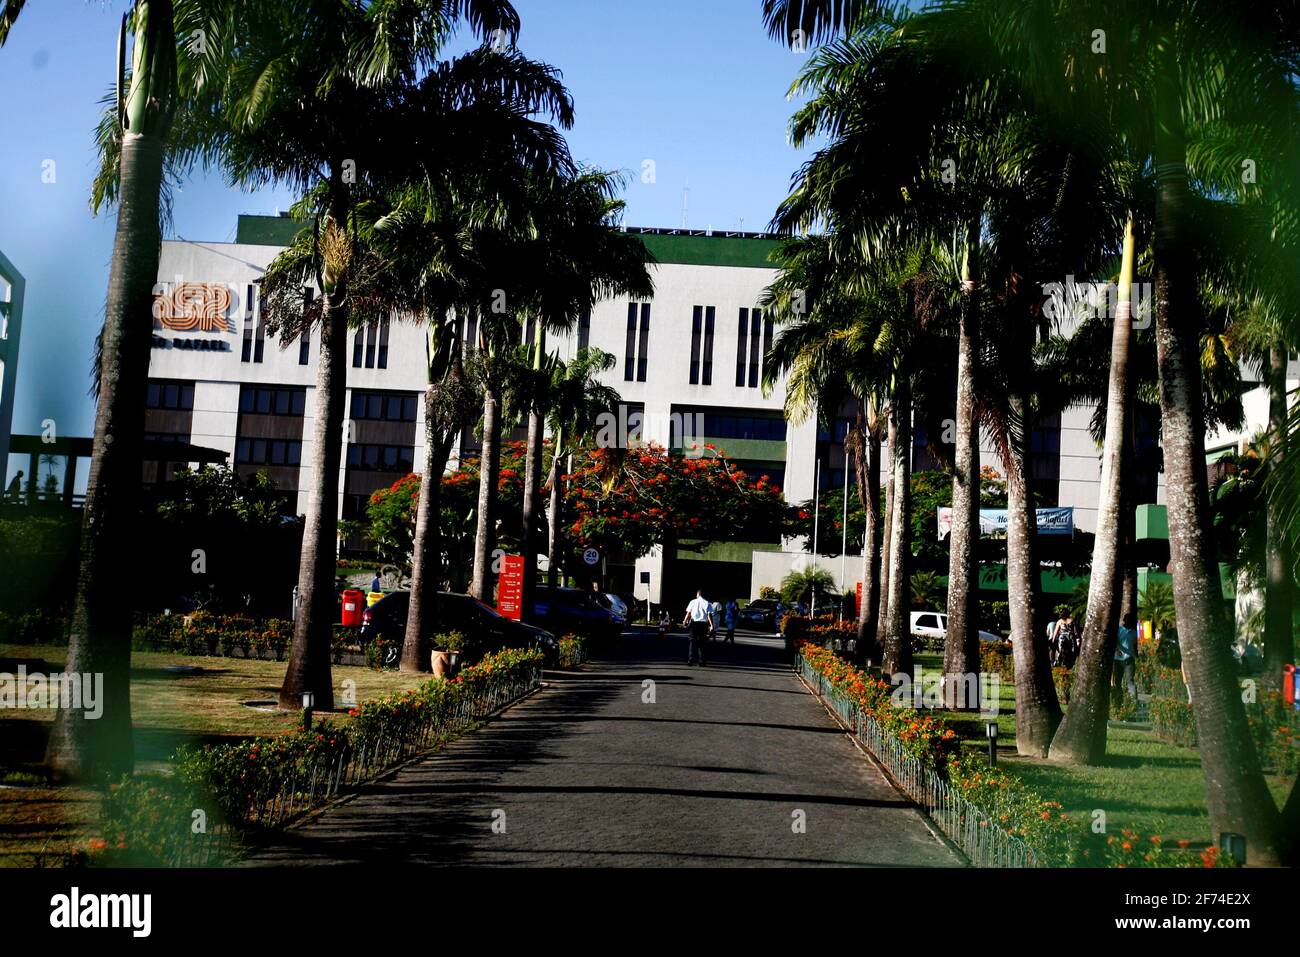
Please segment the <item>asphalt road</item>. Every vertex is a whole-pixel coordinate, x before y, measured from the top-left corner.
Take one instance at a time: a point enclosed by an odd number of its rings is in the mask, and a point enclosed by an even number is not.
[[[483,866],[958,866],[960,862],[928,829],[923,818],[855,747],[782,661],[779,639],[740,634],[734,646],[712,645],[708,667],[687,667],[684,637],[628,634],[613,657],[590,663],[578,672],[547,673],[547,688],[426,760],[418,761],[250,856],[245,865],[385,864],[414,863]]]

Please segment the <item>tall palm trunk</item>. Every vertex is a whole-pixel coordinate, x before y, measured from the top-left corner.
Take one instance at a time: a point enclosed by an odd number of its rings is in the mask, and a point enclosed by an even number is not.
[[[480,475],[473,568],[470,593],[481,601],[491,604],[493,599],[491,575],[492,555],[495,544],[495,510],[500,457],[501,412],[501,389],[498,383],[490,380],[484,392],[483,436],[480,460]]]
[[[435,401],[438,385],[431,382],[425,393],[424,459],[412,552],[412,576],[407,618],[399,670],[406,672],[431,671],[432,638],[438,623],[438,593],[443,579],[440,497],[442,478],[448,462],[453,439],[452,430],[440,428],[437,418]]]
[[[1131,398],[1126,412],[1125,445],[1126,462],[1124,470],[1125,476],[1125,498],[1120,518],[1121,528],[1120,554],[1121,558],[1121,584],[1119,618],[1121,622],[1130,616],[1137,620],[1138,609],[1136,527],[1136,498],[1134,494],[1137,462],[1136,419],[1136,401]]]
[[[1129,373],[1129,359],[1133,341],[1132,288],[1134,265],[1133,219],[1131,212],[1126,225],[1113,328],[1097,524],[1082,645],[1074,670],[1070,706],[1051,744],[1050,758],[1073,764],[1098,764],[1105,756],[1110,697],[1109,688],[1116,644],[1122,586],[1122,515],[1126,506],[1128,421],[1132,392]]]
[[[1035,505],[1029,491],[1033,414],[1030,400],[1023,391],[1015,391],[1010,398],[1011,416],[1020,426],[1011,433],[1008,461],[1004,462],[1007,472],[1008,517],[1007,538],[1007,580],[1012,647],[1015,671],[1016,733],[1017,753],[1028,756],[1045,757],[1063,714],[1052,678],[1046,639],[1036,626],[1035,611],[1038,596],[1039,570],[1035,549],[1037,526]],[[1030,382],[1030,344],[1027,336],[1013,343],[1020,383]]]
[[[978,583],[978,563],[980,462],[975,411],[976,385],[975,380],[979,346],[979,305],[975,278],[978,274],[979,219],[967,226],[963,272],[961,314],[959,324],[955,440],[951,530],[949,538],[949,572],[944,667],[944,699],[947,707],[962,710],[978,710],[978,681],[970,678],[979,674]]]
[[[873,663],[881,660],[877,639],[881,584],[881,522],[879,497],[881,440],[878,431],[868,426],[865,431],[866,454],[858,456],[858,493],[866,514],[862,560],[863,592],[858,624],[857,650],[860,660]]]
[[[81,534],[78,577],[65,672],[103,678],[102,715],[89,721],[84,710],[65,708],[57,710],[47,746],[46,763],[58,780],[98,781],[132,771],[134,763],[130,693],[131,605],[121,597],[122,570],[131,564],[140,473],[151,330],[144,318],[151,315],[160,255],[160,206],[164,150],[177,98],[173,13],[171,0],[142,0],[137,4],[133,68],[120,154],[119,205],[104,323],[96,421]]]
[[[1265,864],[1278,861],[1277,832],[1280,817],[1266,784],[1248,727],[1229,645],[1232,632],[1226,613],[1212,540],[1204,448],[1199,352],[1201,326],[1186,226],[1188,183],[1179,95],[1181,86],[1172,42],[1166,38],[1158,46],[1156,101],[1156,332],[1173,590],[1183,662],[1194,710],[1212,834],[1235,832],[1246,836],[1250,862]]]
[[[896,423],[891,409],[886,410],[886,422],[887,440],[891,456],[890,474],[884,480],[884,509],[881,538],[880,585],[878,600],[876,647],[880,654],[880,660],[883,666],[884,651],[888,631],[889,615],[890,578],[892,567],[892,537],[894,506],[893,458],[898,454]]]
[[[892,518],[888,586],[888,620],[885,637],[882,670],[888,674],[907,674],[910,680],[913,667],[910,627],[910,477],[911,405],[910,386],[901,372],[891,407],[891,430],[893,434],[891,471],[893,514]]]
[[[537,580],[538,527],[540,520],[541,486],[545,424],[542,397],[534,395],[530,403],[525,464],[525,477],[522,516],[521,551],[525,560],[521,594],[521,613],[524,620],[532,620],[534,616],[533,606]],[[539,316],[535,326],[533,370],[540,373],[545,347],[545,327]]]
[[[338,524],[339,472],[342,454],[346,385],[348,314],[344,276],[346,265],[326,262],[321,311],[322,336],[318,363],[308,497],[298,582],[298,602],[291,655],[279,695],[280,708],[293,709],[301,707],[303,692],[311,692],[316,710],[333,711],[331,647],[337,608],[334,584]],[[343,232],[347,221],[341,180],[333,183],[334,195],[326,228]]]
[[[563,442],[563,427],[556,429],[553,445],[553,455],[549,478],[548,543],[547,547],[548,561],[547,579],[549,588],[554,589],[558,582],[559,543],[562,503],[562,491],[561,450]]]
[[[1266,523],[1266,580],[1264,646],[1264,681],[1275,687],[1280,684],[1283,665],[1292,662],[1294,650],[1292,623],[1292,564],[1283,512],[1283,504],[1270,494],[1267,502]],[[1269,398],[1270,470],[1280,469],[1286,452],[1287,384],[1287,348],[1285,342],[1273,341],[1269,353]]]

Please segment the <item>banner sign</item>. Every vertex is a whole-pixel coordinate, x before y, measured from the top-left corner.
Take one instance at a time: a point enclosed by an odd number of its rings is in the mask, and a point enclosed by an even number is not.
[[[502,559],[501,571],[498,586],[498,611],[504,617],[517,621],[521,620],[522,606],[522,584],[524,573],[524,559],[522,555],[504,555]]]
[[[1039,535],[1072,535],[1074,531],[1072,507],[1046,507],[1036,509],[1037,531]],[[1006,536],[1008,513],[1006,509],[980,509],[980,534],[1001,538]],[[952,520],[952,508],[941,506],[938,510],[938,538],[941,540],[947,537],[951,530]]]

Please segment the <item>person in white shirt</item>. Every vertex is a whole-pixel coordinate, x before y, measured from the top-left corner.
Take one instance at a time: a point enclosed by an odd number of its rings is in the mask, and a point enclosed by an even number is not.
[[[706,666],[705,651],[709,633],[713,626],[714,615],[710,604],[702,595],[702,590],[697,590],[696,597],[688,604],[683,621],[683,626],[689,627],[688,654],[687,665],[695,665],[697,657],[699,665]]]

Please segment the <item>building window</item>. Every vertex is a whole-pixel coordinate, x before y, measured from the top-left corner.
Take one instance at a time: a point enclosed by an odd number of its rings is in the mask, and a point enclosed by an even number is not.
[[[236,441],[235,464],[250,465],[297,466],[300,464],[302,444],[301,440],[284,440],[264,438],[241,438]]]
[[[353,342],[352,363],[353,368],[386,368],[388,359],[389,331],[389,321],[386,319],[379,323],[371,322],[355,331]]]
[[[466,355],[476,349],[478,344],[477,341],[478,321],[476,315],[470,314],[465,317],[464,326],[465,330],[464,339],[464,344]]]
[[[293,416],[303,416],[305,408],[305,388],[258,387],[245,385],[241,387],[240,404],[240,413],[251,414]]]
[[[750,332],[750,350],[748,372],[748,387],[755,388],[758,384],[760,357],[760,328],[762,313],[760,309],[752,309],[751,313]]]
[[[625,352],[624,381],[634,381],[636,365],[635,359],[636,341],[637,315],[638,307],[636,303],[629,303],[628,307]]]
[[[703,332],[703,308],[697,305],[693,308],[691,343],[691,357],[689,379],[690,384],[695,385],[700,383],[700,356]]]
[[[736,362],[736,376],[735,383],[738,388],[745,385],[747,362],[747,338],[749,322],[749,310],[742,307],[739,312],[737,357]]]
[[[173,382],[157,380],[152,380],[148,383],[146,407],[150,409],[193,410],[194,384],[187,382]]]
[[[760,363],[765,363],[772,346],[774,322],[769,316],[764,316],[763,323],[763,350],[760,359]]]
[[[701,368],[701,381],[704,386],[712,385],[713,352],[715,325],[715,307],[710,306],[705,309],[703,356]]]
[[[646,382],[648,359],[648,340],[650,317],[650,303],[642,303],[640,307],[640,328],[637,367],[637,381]]]
[[[299,338],[299,365],[305,365],[309,364],[311,332],[311,325],[306,321],[314,296],[314,290],[310,287],[304,287],[304,313],[303,330]]]
[[[358,420],[390,421],[397,422],[416,422],[418,399],[417,394],[364,391],[353,391],[351,402],[351,419]]]
[[[246,288],[245,306],[242,337],[241,362],[247,363],[252,361],[252,351],[255,319],[254,304],[254,287],[250,284]]]
[[[348,446],[347,463],[350,468],[371,471],[396,472],[410,473],[414,467],[414,446],[407,446],[372,444],[352,444]]]
[[[258,303],[256,327],[253,348],[253,363],[263,363],[266,333],[265,316],[265,299],[261,298]],[[249,285],[248,290],[250,298],[253,294],[253,287]]]
[[[581,350],[589,348],[590,340],[591,318],[590,312],[584,312],[579,319],[578,328],[577,349]]]

